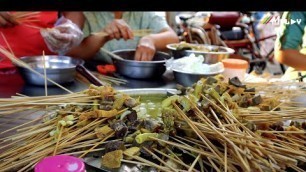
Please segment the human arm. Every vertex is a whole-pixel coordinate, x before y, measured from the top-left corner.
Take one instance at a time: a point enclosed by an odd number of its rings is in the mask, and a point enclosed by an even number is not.
[[[131,29],[127,24],[126,22],[121,19],[116,19],[106,25],[97,33],[99,34],[90,34],[84,38],[84,39],[81,44],[77,47],[73,48],[68,54],[72,56],[81,58],[86,59],[88,59],[92,57],[99,51],[101,47],[103,47],[105,43],[111,40],[115,39],[120,40],[118,39],[123,39],[127,40],[129,39],[133,39],[133,34]],[[85,18],[84,17],[83,20],[83,24],[85,20]],[[98,33],[103,33],[101,34]]]
[[[299,52],[301,51],[298,50],[290,49],[287,49],[283,50],[279,50],[275,51],[275,57],[278,62],[292,67],[296,69],[297,70],[306,70],[306,55]]]
[[[301,19],[301,23],[297,23],[285,25],[280,25],[279,30],[275,44],[275,58],[278,62],[289,66],[294,68],[298,70],[306,70],[306,53],[304,52],[306,48],[306,39],[305,41],[303,40],[304,34],[305,34],[304,29],[306,25],[305,20],[305,13],[299,12],[285,12],[282,17],[289,21],[293,20],[296,21],[297,19]]]
[[[166,45],[172,43],[178,43],[179,41],[178,37],[174,31],[169,27],[166,28],[162,29],[161,32],[155,34],[151,34],[147,36],[142,37],[139,42],[136,51],[137,49],[135,56],[135,60],[144,61],[151,61],[156,51],[165,51],[166,49]]]
[[[135,38],[134,37],[131,29],[124,20],[120,19],[115,19],[100,30],[108,34],[108,36],[90,35],[83,40],[81,44],[77,47],[73,48],[68,54],[69,55],[86,59],[93,57],[100,49],[107,42],[114,39],[122,39],[122,38],[126,40]],[[138,43],[138,49],[137,47],[138,52],[144,51],[146,50],[150,51],[154,53],[151,53],[151,60],[155,53],[155,48],[158,50],[165,50],[168,43],[173,43],[179,41],[174,31],[169,27],[165,21],[159,17],[153,16],[151,18],[147,18],[146,22],[149,22],[149,24],[145,24],[139,29],[152,29],[153,34],[141,38],[141,39]],[[152,13],[146,12],[145,16]],[[177,41],[173,42],[173,38]],[[83,23],[85,20],[83,18]]]
[[[89,35],[85,37],[79,45],[71,48],[66,54],[66,55],[71,56],[77,58],[88,59],[95,55],[96,51],[97,53],[101,47],[108,41],[108,38],[95,35]],[[62,13],[64,17],[70,20],[77,25],[78,25],[81,30],[83,29],[85,22],[85,17],[83,13],[84,12],[64,12]]]
[[[150,24],[149,28],[156,32],[149,35],[141,38],[136,49],[135,60],[146,61],[151,61],[156,51],[165,51],[166,49],[166,45],[172,43],[178,43],[179,41],[178,37],[174,31],[168,24],[165,18],[164,18],[153,13],[149,13],[147,14],[151,15],[149,20]]]
[[[62,15],[66,18],[70,20],[74,23],[79,26],[79,28],[83,29],[84,25],[85,18],[82,12],[80,11],[71,12],[69,11],[65,11],[61,13],[63,14]]]

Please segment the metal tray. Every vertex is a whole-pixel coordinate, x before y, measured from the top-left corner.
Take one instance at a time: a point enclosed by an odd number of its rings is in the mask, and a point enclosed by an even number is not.
[[[122,163],[122,164],[120,168],[112,169],[107,168],[102,166],[101,165],[102,158],[100,156],[99,158],[93,157],[85,157],[84,160],[85,163],[88,167],[89,168],[88,172],[124,172],[143,172],[145,167],[144,167],[140,165],[133,164],[127,163]],[[146,170],[144,171],[151,172],[157,172],[157,170],[152,168],[146,168]]]
[[[179,94],[180,92],[179,90],[175,89],[156,88],[142,88],[138,89],[129,89],[119,90],[117,91],[123,92],[132,96],[137,95],[148,95],[161,94],[166,96],[167,95]]]

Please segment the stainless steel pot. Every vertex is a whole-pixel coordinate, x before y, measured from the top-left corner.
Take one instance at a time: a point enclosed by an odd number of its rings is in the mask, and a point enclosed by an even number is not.
[[[209,50],[208,52],[203,51],[185,50],[178,50],[174,47],[177,47],[178,44],[168,44],[167,47],[170,51],[170,55],[175,59],[181,58],[187,56],[188,56],[193,53],[194,54],[197,56],[199,55],[203,55],[204,59],[204,63],[209,64],[213,64],[219,62],[220,62],[224,59],[228,58],[231,53],[232,55],[235,51],[232,49],[227,47],[211,45],[197,44],[193,44],[193,46],[202,46]]]
[[[85,62],[83,60],[79,59],[72,58],[68,56],[47,55],[49,56],[45,56],[45,60],[46,74],[48,78],[58,83],[58,84],[62,84],[74,81],[76,73],[76,67],[77,65],[81,65]],[[17,66],[18,69],[20,73],[26,82],[30,84],[39,85],[43,85],[46,83],[45,82],[44,78],[26,68],[19,66]],[[33,69],[38,72],[44,75],[44,69],[43,56],[24,56],[26,57],[21,57],[20,60],[21,60],[27,64]],[[48,81],[47,84],[50,85],[54,85],[54,84]]]
[[[166,71],[166,67],[165,64],[167,59],[172,58],[166,53],[161,52],[157,52],[154,56],[152,61],[136,61],[134,60],[135,50],[131,49],[122,49],[124,50],[119,50],[111,52],[113,53],[121,57],[122,58],[117,58],[116,56],[112,56],[113,61],[115,66],[118,73],[122,75],[130,78],[141,79],[146,79],[150,78],[159,77]]]
[[[182,85],[186,87],[191,86],[195,83],[202,78],[206,78],[210,76],[214,76],[220,74],[221,72],[216,73],[204,74],[188,73],[177,70],[173,70],[174,77],[177,83]]]

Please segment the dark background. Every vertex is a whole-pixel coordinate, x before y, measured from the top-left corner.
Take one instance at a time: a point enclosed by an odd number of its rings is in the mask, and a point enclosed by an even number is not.
[[[76,10],[87,11],[87,10],[92,11],[110,11],[117,10],[146,11],[150,10],[155,11],[159,10],[162,11],[187,11],[191,10],[198,11],[242,11],[240,10],[249,11],[296,11],[300,10],[302,11],[306,10],[306,0],[186,0],[188,1],[182,0],[0,0],[0,6],[2,11],[9,10],[61,10],[72,11]]]

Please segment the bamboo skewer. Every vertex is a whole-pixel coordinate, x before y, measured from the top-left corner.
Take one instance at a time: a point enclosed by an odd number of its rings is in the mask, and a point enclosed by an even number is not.
[[[108,82],[111,84],[113,83],[117,85],[124,84],[126,84],[128,81],[127,80],[114,77],[101,74],[96,72],[92,72],[96,77],[103,81]]]
[[[169,169],[158,165],[152,162],[138,156],[131,156],[125,153],[123,154],[125,155],[132,158],[144,163],[148,164],[153,167],[157,167],[155,168],[162,170],[166,172],[167,171],[169,171]]]
[[[150,166],[150,165],[146,163],[142,163],[137,161],[133,161],[129,160],[121,159],[121,162],[124,162],[138,165],[146,166]]]
[[[191,129],[192,127],[193,129],[196,133],[201,139],[206,146],[215,154],[222,163],[222,158],[220,157],[220,153],[207,138],[200,132],[198,130],[194,124],[192,124],[187,116],[183,113],[182,112],[176,104],[173,104],[175,108],[183,118],[187,121],[188,125],[190,125]]]
[[[40,73],[31,68],[30,66],[17,58],[12,54],[10,53],[6,50],[2,48],[0,48],[0,52],[10,59],[12,62],[18,65],[26,68],[35,73],[41,77],[45,78],[44,75],[43,75]],[[73,93],[73,92],[64,87],[52,80],[48,78],[46,78],[48,81],[52,83],[61,88],[69,93]]]
[[[225,161],[224,166],[224,172],[227,172],[228,167],[227,164],[228,163],[227,160],[227,145],[225,142],[224,149],[224,163]]]
[[[39,99],[29,100],[25,102],[23,101],[24,100],[18,99],[22,101],[18,102],[16,102],[9,104],[3,104],[1,105],[0,103],[0,108],[5,107],[20,105],[31,105],[31,103],[42,104],[44,103],[42,102],[46,102],[46,99]],[[58,105],[67,104],[78,104],[76,103],[68,103],[66,99],[69,98],[66,96],[62,97],[58,96],[57,97],[47,98],[48,101],[55,101],[59,103],[50,102],[49,104],[54,104]],[[83,103],[85,104],[78,103],[81,105],[91,105],[93,104]],[[59,102],[59,100],[62,100],[66,102]],[[71,98],[70,100],[72,100],[73,97],[69,97]],[[75,95],[76,98],[79,95]],[[41,102],[43,103],[38,103]],[[83,101],[85,101],[84,99]]]
[[[139,37],[147,36],[148,35],[152,33],[153,32],[149,29],[141,29],[139,30],[132,30],[134,36]],[[109,34],[103,31],[98,31],[100,32],[94,32],[90,34],[95,35],[105,37],[109,35]]]
[[[15,12],[11,14],[14,18],[18,20],[18,19],[29,18],[33,18],[37,17],[40,13],[41,12]]]
[[[59,133],[55,147],[53,154],[54,155],[56,155],[58,146],[62,135],[63,130],[63,126],[61,125],[59,132]]]
[[[190,168],[190,166],[189,166],[182,161],[178,158],[176,157],[177,158],[172,158],[172,157],[160,151],[155,148],[153,148],[154,151],[172,160],[179,164],[180,164],[187,168]],[[192,169],[192,171],[194,171],[198,172],[198,170]]]
[[[22,127],[31,123],[37,122],[41,120],[43,118],[41,117],[39,118],[38,118],[28,122],[22,124],[9,129],[4,131],[0,132],[0,135],[4,134],[10,131],[12,131],[18,128]],[[31,114],[30,112],[29,115]],[[0,125],[2,125],[1,123]]]
[[[114,134],[114,132],[113,132],[110,134],[99,142],[98,142],[91,148],[86,152],[85,152],[80,156],[78,157],[80,158],[84,157],[87,153],[99,145],[107,140],[108,138],[113,136]]]
[[[200,154],[199,154],[192,164],[188,170],[188,172],[191,172],[199,159],[201,156]]]
[[[175,172],[177,170],[175,169],[169,165],[165,162],[152,152],[148,149],[145,147],[142,148],[145,150],[150,154],[156,159],[162,163],[163,164],[170,169]]]
[[[116,54],[111,52],[108,50],[104,48],[101,48],[101,52],[102,51],[109,55],[118,59],[123,59],[123,58]]]
[[[150,139],[159,141],[167,144],[170,145],[180,148],[191,151],[197,153],[201,152],[200,153],[200,154],[208,157],[216,158],[217,157],[213,154],[207,152],[203,152],[200,150],[195,148],[187,147],[183,145],[179,144],[169,141],[162,140],[157,138],[151,137],[150,138]]]
[[[46,69],[45,54],[43,50],[43,58],[42,56],[43,60],[42,58],[43,63],[44,73],[44,80],[45,92],[45,96],[48,96],[47,81]]]
[[[296,163],[306,161],[306,155],[304,142],[305,138],[305,132],[294,131],[286,132],[263,130],[252,131],[245,126],[249,123],[240,121],[244,118],[255,120],[262,118],[271,119],[272,122],[285,117],[289,117],[293,113],[292,118],[302,118],[304,111],[299,108],[286,108],[288,104],[284,103],[279,106],[282,110],[285,106],[285,111],[272,111],[264,112],[260,115],[248,113],[247,109],[240,109],[243,115],[235,116],[225,101],[222,105],[219,101],[212,102],[210,108],[205,113],[188,98],[191,108],[194,113],[191,115],[182,110],[178,103],[171,102],[176,111],[175,124],[182,125],[182,130],[196,135],[195,137],[177,136],[170,136],[168,141],[158,138],[149,137],[152,141],[167,145],[164,152],[158,148],[154,148],[146,151],[157,160],[157,164],[138,156],[131,156],[134,160],[130,163],[135,163],[140,162],[141,164],[157,168],[161,171],[209,171],[202,165],[217,171],[249,171],[253,170],[260,171],[281,171],[284,166],[299,170]],[[5,141],[9,144],[3,145],[9,149],[0,155],[0,164],[4,169],[11,170],[12,166],[20,168],[20,171],[24,171],[26,167],[33,168],[33,165],[43,157],[51,155],[57,149],[56,154],[67,154],[81,156],[85,157],[90,152],[102,151],[105,148],[96,148],[99,144],[104,144],[113,139],[112,137],[101,139],[97,139],[95,131],[95,127],[101,127],[109,124],[111,118],[98,118],[90,121],[82,127],[81,123],[76,123],[79,119],[79,115],[90,110],[79,112],[68,108],[74,105],[66,105],[68,109],[59,110],[58,116],[50,118],[50,120],[43,123],[32,126],[22,126],[13,129],[19,132],[15,135],[6,137],[1,141]],[[80,93],[74,93],[70,95],[54,97],[49,96],[37,98],[23,97],[17,97],[12,100],[0,99],[0,110],[7,110],[19,106],[23,108],[35,105],[38,109],[44,109],[43,105],[50,103],[66,104],[68,99],[79,104],[87,104],[92,105],[96,103],[95,99],[100,97],[87,96]],[[60,129],[61,138],[56,140],[56,136],[50,137],[49,132],[55,129],[58,121],[63,116],[70,114],[75,115],[74,125]],[[192,164],[186,164],[170,149],[173,147],[192,157]],[[166,165],[167,158],[181,165],[179,169],[174,170],[172,166]],[[278,139],[267,139],[262,136],[263,133],[272,134]],[[45,111],[50,111],[54,110],[56,106],[51,106]],[[8,142],[13,139],[17,141]],[[23,143],[23,145],[12,143]],[[198,169],[198,164],[201,169]],[[125,145],[129,147],[132,145]]]
[[[6,38],[2,32],[1,31],[1,35],[3,39],[5,42],[5,43],[9,49],[10,53],[12,53],[13,56],[15,56],[13,51]]]
[[[249,170],[248,168],[248,164],[247,166],[246,163],[242,158],[239,152],[244,153],[241,149],[234,144],[228,139],[225,137],[224,136],[224,135],[220,133],[212,127],[210,127],[222,137],[232,146],[233,146],[234,149],[239,158],[242,162],[244,166],[247,170]],[[192,104],[199,113],[200,115],[201,113],[198,108],[196,108],[194,104]],[[205,115],[201,115],[204,117],[205,117]],[[205,119],[208,121],[209,121],[207,118]],[[219,121],[221,125],[222,125],[220,121]],[[216,115],[215,118],[217,118]],[[210,110],[212,111],[211,108]]]
[[[105,149],[103,148],[98,148],[96,149],[91,149],[90,151],[88,150],[80,151],[76,151],[68,153],[66,153],[64,154],[71,155],[75,155],[76,156],[83,153],[97,152],[102,151]]]

